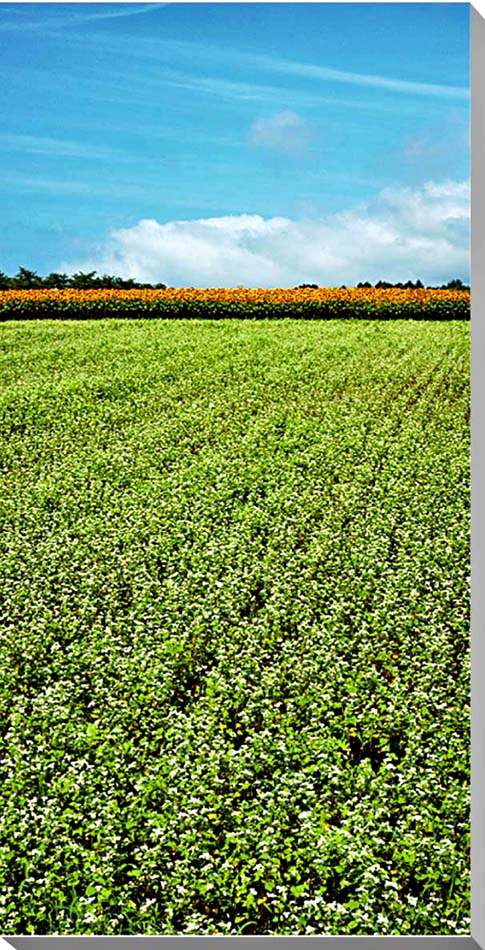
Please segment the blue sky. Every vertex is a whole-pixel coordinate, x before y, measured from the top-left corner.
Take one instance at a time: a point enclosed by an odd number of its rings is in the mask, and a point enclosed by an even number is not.
[[[383,278],[437,282],[457,276],[468,281],[469,151],[469,4],[456,3],[235,3],[156,4],[22,3],[0,5],[0,78],[4,92],[0,136],[0,270],[13,274],[20,265],[39,271],[91,269],[177,285],[290,285],[305,281],[336,284]]]

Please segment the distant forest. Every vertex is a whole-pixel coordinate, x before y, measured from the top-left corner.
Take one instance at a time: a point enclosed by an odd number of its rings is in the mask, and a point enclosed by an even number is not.
[[[37,289],[64,289],[68,288],[87,289],[167,289],[167,285],[163,283],[142,283],[130,278],[126,279],[109,275],[97,275],[97,271],[87,272],[78,272],[71,276],[64,273],[51,273],[43,278],[34,271],[19,266],[17,274],[11,277],[0,271],[0,290]],[[373,284],[369,282],[359,282],[356,288],[369,288],[373,287],[379,289],[391,288],[414,289],[433,289],[470,290],[469,285],[464,284],[461,280],[455,278],[446,284],[436,285],[424,285],[420,280],[394,283],[380,280]],[[297,289],[304,288],[319,289],[319,285],[314,283],[299,284]],[[346,289],[346,285],[342,285],[340,289]]]
[[[0,290],[17,289],[64,289],[68,288],[87,289],[167,289],[165,284],[161,283],[154,284],[148,283],[141,283],[134,280],[108,275],[98,276],[96,271],[88,272],[78,272],[71,276],[64,273],[50,273],[44,278],[35,272],[20,266],[17,274],[11,277],[0,271]]]
[[[456,278],[446,284],[436,285],[424,285],[419,279],[414,282],[409,280],[405,283],[401,282],[393,283],[386,281],[380,280],[373,284],[369,282],[360,282],[355,286],[358,288],[376,288],[381,289],[390,288],[413,289],[440,289],[463,290],[470,290],[470,286],[465,284],[460,279]],[[298,288],[306,288],[319,289],[319,285],[315,284],[301,284]],[[341,285],[341,289],[347,289],[345,285]]]

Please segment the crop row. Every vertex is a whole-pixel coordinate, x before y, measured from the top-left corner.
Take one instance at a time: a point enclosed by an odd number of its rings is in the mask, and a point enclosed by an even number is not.
[[[274,318],[323,319],[348,318],[377,319],[468,320],[470,315],[470,294],[467,290],[378,288],[304,288],[276,289],[215,288],[203,289],[185,288],[112,290],[108,289],[69,289],[59,290],[41,289],[0,291],[0,320],[15,319],[87,319],[108,317],[153,318],[251,318],[255,319]]]

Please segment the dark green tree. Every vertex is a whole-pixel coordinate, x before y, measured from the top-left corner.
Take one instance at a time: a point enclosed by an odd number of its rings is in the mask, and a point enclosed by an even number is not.
[[[43,286],[47,288],[58,289],[63,289],[69,286],[69,278],[67,274],[63,274],[52,272],[46,276],[43,280]]]
[[[14,278],[14,285],[16,289],[29,289],[42,287],[42,279],[36,272],[20,266],[17,273]]]
[[[99,286],[99,279],[95,279],[96,271],[90,272],[78,272],[71,276],[69,280],[69,286],[73,288],[82,289],[91,289]]]
[[[464,284],[461,279],[456,278],[450,281],[446,285],[442,285],[442,289],[463,290],[470,290],[469,286]]]

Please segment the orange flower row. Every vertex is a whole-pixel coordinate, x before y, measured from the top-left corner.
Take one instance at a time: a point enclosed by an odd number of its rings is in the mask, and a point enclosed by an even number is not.
[[[469,316],[470,294],[468,290],[379,288],[315,288],[305,287],[286,289],[236,288],[100,289],[41,289],[0,291],[0,319],[21,318],[129,316],[221,317],[225,316],[250,317],[284,316],[304,318],[365,317],[406,317],[434,319],[465,319]]]
[[[419,300],[422,304],[436,299],[445,300],[468,299],[470,295],[468,290],[388,288],[289,288],[277,289],[236,287],[238,288],[201,288],[133,289],[37,289],[0,291],[0,302],[32,300],[44,301],[61,299],[72,301],[120,300],[137,298],[144,300],[223,300],[229,302],[234,300],[251,303],[265,302],[278,303],[329,300],[370,300],[375,304],[386,301],[402,302],[412,300]]]

